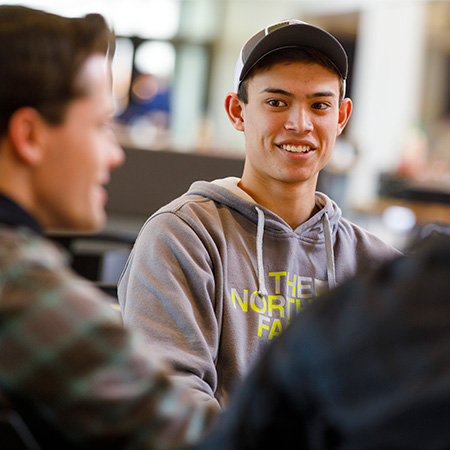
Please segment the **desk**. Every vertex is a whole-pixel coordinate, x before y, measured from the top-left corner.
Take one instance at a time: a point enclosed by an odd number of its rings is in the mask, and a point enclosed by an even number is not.
[[[373,209],[375,214],[382,214],[388,207],[397,206],[408,208],[414,212],[418,224],[437,223],[450,224],[450,185],[442,183],[420,182],[398,177],[387,173],[380,176],[379,185],[378,198],[373,205],[369,205],[369,209]]]

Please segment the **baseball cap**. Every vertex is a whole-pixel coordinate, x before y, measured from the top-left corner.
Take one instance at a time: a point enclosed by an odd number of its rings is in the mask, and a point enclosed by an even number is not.
[[[338,72],[345,81],[348,71],[348,62],[346,52],[338,40],[328,32],[320,28],[299,20],[293,19],[289,19],[272,24],[260,31],[248,40],[241,50],[240,55],[235,68],[234,79],[234,89],[237,94],[240,84],[245,78],[253,67],[264,57],[270,53],[284,48],[295,47],[311,47],[323,53],[335,66]]]

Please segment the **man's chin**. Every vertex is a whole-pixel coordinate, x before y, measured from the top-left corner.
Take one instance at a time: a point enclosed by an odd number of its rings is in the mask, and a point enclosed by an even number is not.
[[[63,233],[72,233],[93,234],[97,233],[103,230],[106,224],[107,215],[104,213],[82,218],[78,217],[62,222],[53,224],[48,231]]]
[[[103,230],[106,224],[106,216],[100,219],[91,221],[81,225],[81,224],[77,231],[81,232],[90,233],[97,233]]]

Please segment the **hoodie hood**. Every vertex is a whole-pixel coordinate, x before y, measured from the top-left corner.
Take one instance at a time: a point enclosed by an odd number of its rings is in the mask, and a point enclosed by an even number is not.
[[[267,291],[264,281],[264,269],[263,249],[264,229],[286,233],[294,233],[306,240],[315,241],[325,241],[328,282],[331,289],[337,285],[333,246],[336,232],[342,213],[337,204],[324,194],[319,192],[315,193],[315,203],[319,210],[315,215],[294,230],[280,217],[257,203],[244,191],[238,187],[240,179],[234,176],[210,182],[200,181],[193,183],[187,194],[201,196],[222,204],[239,212],[257,225],[256,251],[258,268],[259,292],[260,296],[267,295]]]
[[[331,229],[335,230],[342,216],[342,212],[335,202],[323,193],[316,192],[316,204],[319,210],[315,215],[294,230],[280,217],[268,209],[255,202],[253,198],[244,191],[238,187],[239,178],[235,177],[229,177],[224,179],[215,180],[211,182],[203,181],[199,181],[192,184],[187,194],[190,195],[198,195],[224,205],[239,212],[253,222],[258,223],[259,217],[256,207],[264,212],[265,222],[265,229],[276,231],[291,233],[295,233],[305,239],[313,241],[323,240],[322,216],[327,213]]]

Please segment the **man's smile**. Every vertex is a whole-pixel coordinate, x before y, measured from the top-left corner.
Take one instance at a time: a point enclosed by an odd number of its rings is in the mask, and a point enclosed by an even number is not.
[[[306,145],[297,145],[299,146],[287,144],[282,144],[284,145],[277,145],[277,147],[292,153],[304,154],[309,152],[309,151],[313,150],[310,146]]]

